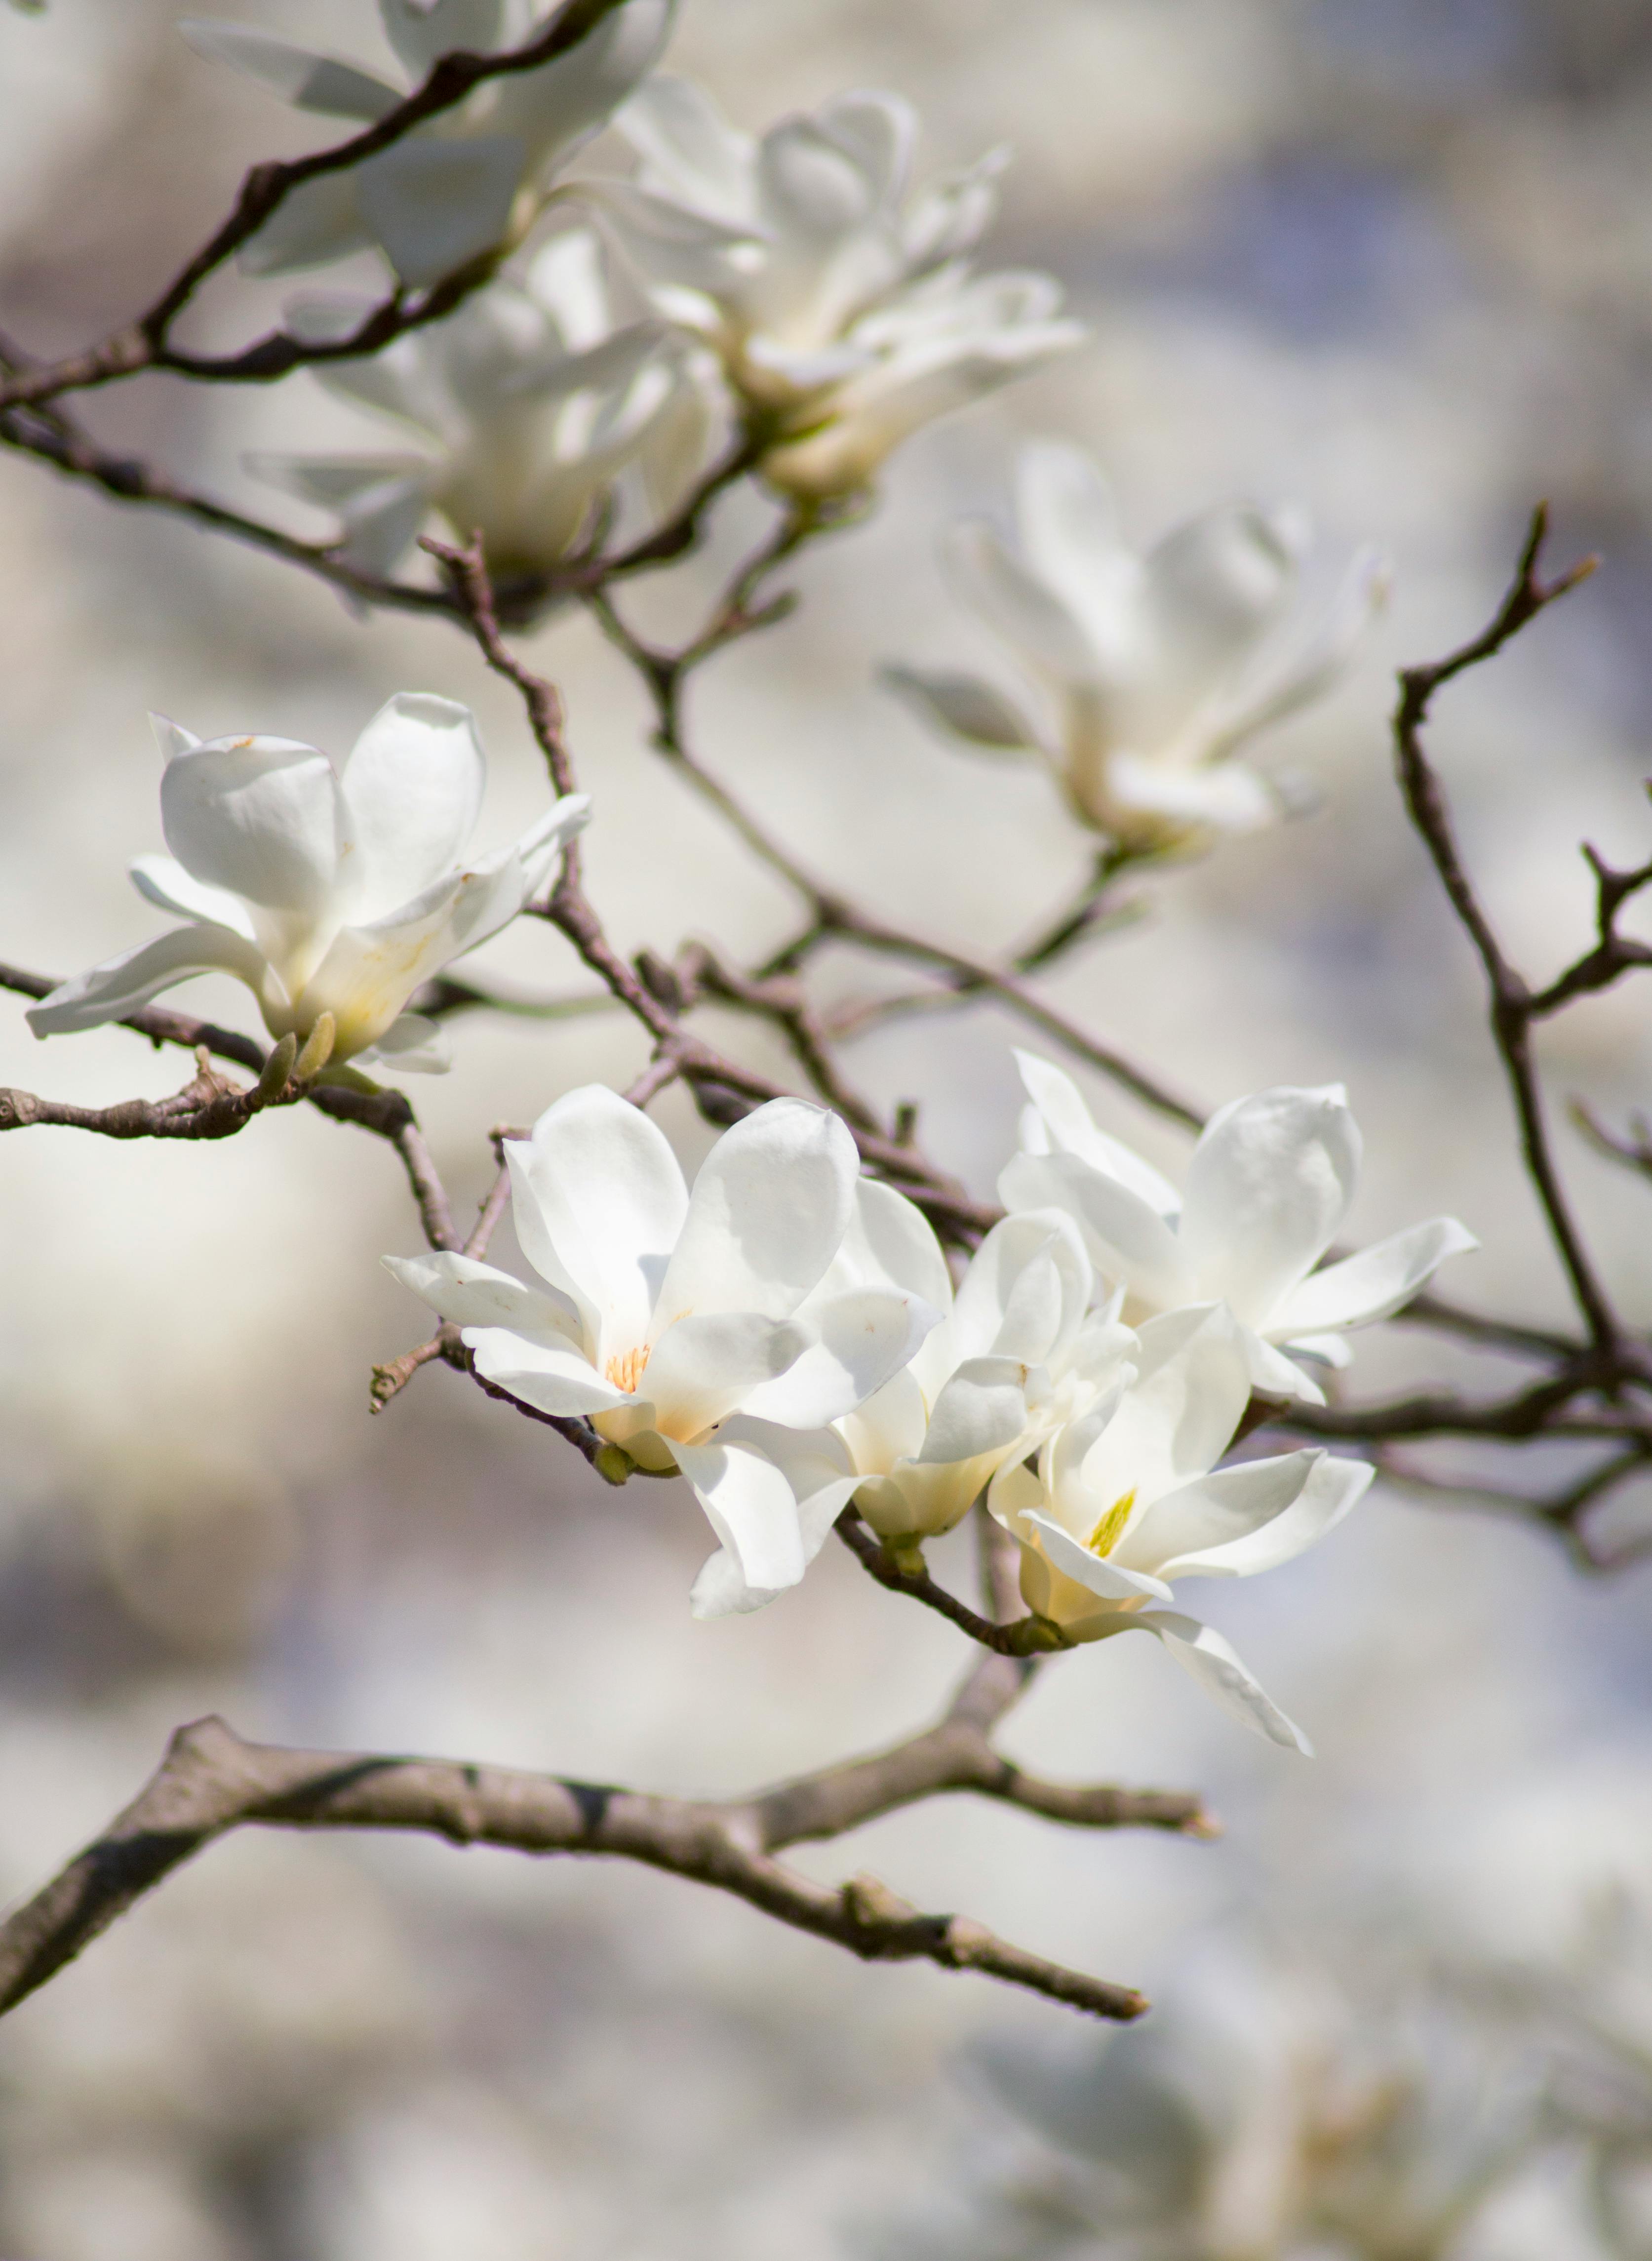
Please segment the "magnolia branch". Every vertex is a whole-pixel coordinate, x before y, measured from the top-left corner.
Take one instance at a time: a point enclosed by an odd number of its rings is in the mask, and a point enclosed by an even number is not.
[[[26,367],[0,379],[0,411],[46,402],[68,391],[83,391],[155,368],[207,383],[272,382],[298,367],[370,355],[408,331],[442,318],[490,277],[499,253],[485,254],[424,291],[410,295],[399,285],[347,338],[310,341],[277,330],[231,355],[205,355],[182,350],[172,344],[173,327],[205,283],[251,240],[298,187],[312,180],[351,169],[405,139],[417,128],[458,105],[485,82],[538,68],[572,51],[618,5],[621,0],[567,0],[549,24],[519,47],[493,54],[451,54],[438,60],[420,86],[381,118],[341,142],[288,162],[259,164],[246,174],[233,211],[143,314],[96,347],[54,363]]]
[[[245,1741],[219,1719],[204,1719],[178,1730],[158,1771],[135,1800],[47,1884],[0,1925],[0,2012],[35,1992],[147,1892],[218,1838],[241,1826],[393,1830],[440,1835],[458,1846],[483,1843],[524,1852],[627,1858],[731,1893],[773,1918],[872,1961],[926,1960],[947,1970],[973,1970],[1099,2016],[1128,2021],[1147,2006],[1136,1991],[1074,1971],[1009,1943],[968,1917],[922,1913],[871,1877],[820,1884],[773,1857],[794,1842],[835,1838],[877,1816],[937,1794],[970,1791],[1078,1827],[1150,1827],[1198,1837],[1213,1832],[1196,1799],[1182,1794],[1059,1784],[1027,1774],[994,1750],[989,1733],[1019,1692],[1024,1675],[1001,1658],[982,1659],[937,1726],[880,1755],[822,1770],[733,1804],[664,1798],[557,1776],[445,1760],[298,1750]]]

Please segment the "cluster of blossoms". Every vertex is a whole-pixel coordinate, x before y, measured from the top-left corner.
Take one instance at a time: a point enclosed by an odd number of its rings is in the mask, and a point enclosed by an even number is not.
[[[755,1608],[795,1583],[850,1504],[907,1569],[980,1498],[1018,1545],[1027,1606],[1066,1643],[1147,1629],[1225,1706],[1277,1741],[1306,1747],[1217,1632],[1170,1606],[1177,1578],[1246,1576],[1291,1559],[1341,1518],[1369,1482],[1369,1468],[1308,1449],[1223,1466],[1253,1396],[1320,1400],[1308,1366],[1347,1362],[1346,1331],[1397,1310],[1470,1235],[1442,1218],[1323,1266],[1354,1191],[1361,1142],[1341,1089],[1270,1089],[1220,1109],[1196,1145],[1182,1193],[1095,1124],[1075,1086],[1052,1063],[1021,1055],[1029,1103],[998,1189],[1006,1209],[956,1284],[929,1222],[904,1195],[861,1174],[854,1140],[837,1116],[800,1099],[769,1102],[720,1138],[689,1190],[666,1138],[641,1109],[600,1086],[566,1094],[508,1153],[517,1239],[542,1286],[456,1253],[391,1261],[398,1275],[462,1331],[481,1375],[537,1411],[593,1424],[612,1472],[682,1473],[721,1541],[693,1593],[702,1617]],[[460,861],[480,811],[484,757],[470,712],[431,694],[402,694],[380,711],[337,767],[313,746],[256,735],[203,741],[158,718],[166,857],[140,857],[131,874],[142,894],[187,922],[61,985],[28,1015],[42,1037],[113,1022],[193,973],[226,971],[251,988],[272,1036],[327,1037],[320,1073],[349,1081],[366,1063],[410,1070],[445,1066],[437,1028],[406,1006],[419,985],[515,917],[541,890],[589,813],[583,795],[561,798],[518,843],[470,865]]]
[[[693,1588],[700,1616],[756,1608],[799,1579],[850,1503],[904,1568],[922,1569],[923,1542],[955,1526],[980,1497],[1017,1543],[1027,1606],[1069,1643],[1150,1630],[1222,1705],[1280,1744],[1308,1748],[1219,1633],[1168,1605],[1174,1580],[1251,1575],[1294,1558],[1340,1520],[1369,1484],[1371,1468],[1309,1449],[1221,1466],[1258,1388],[1275,1396],[1319,1396],[1298,1360],[1345,1358],[1344,1331],[1391,1313],[1471,1237],[1451,1219],[1422,1225],[1318,1270],[1353,1194],[1359,1138],[1341,1090],[1269,1090],[1222,1109],[1198,1144],[1183,1197],[1095,1127],[1067,1076],[1029,1058],[1026,1142],[1000,1183],[1009,1214],[987,1234],[956,1288],[930,1225],[904,1195],[859,1175],[854,1144],[834,1115],[798,1100],[772,1101],[722,1137],[688,1190],[667,1141],[640,1110],[599,1086],[567,1094],[509,1153],[518,1239],[542,1286],[456,1254],[387,1260],[463,1338],[485,1378],[542,1413],[586,1419],[636,1468],[686,1475],[722,1543]]]
[[[626,0],[570,54],[494,81],[360,164],[303,183],[246,248],[253,272],[279,274],[376,247],[403,285],[431,284],[481,261],[491,276],[444,319],[410,330],[374,357],[319,365],[328,390],[395,425],[401,453],[252,457],[253,470],[341,521],[341,561],[372,576],[391,572],[434,512],[463,541],[479,532],[494,577],[540,581],[627,515],[641,535],[684,506],[732,433],[771,490],[803,514],[863,491],[909,434],[1084,341],[1046,274],[975,270],[971,259],[995,212],[1002,151],[923,190],[911,186],[916,113],[893,93],[851,92],[753,136],[728,125],[701,90],[653,71],[671,29],[671,0]],[[1249,766],[1239,749],[1333,682],[1386,591],[1383,561],[1363,551],[1317,614],[1297,606],[1304,533],[1301,513],[1239,504],[1207,511],[1139,556],[1124,543],[1103,474],[1076,449],[1052,441],[1029,447],[1021,469],[1015,546],[977,520],[953,528],[943,549],[948,577],[1022,663],[1031,685],[1011,690],[969,672],[893,667],[887,678],[949,735],[975,747],[1045,757],[1076,815],[1129,858],[1182,851],[1272,822],[1302,794]],[[305,110],[374,122],[404,96],[377,75],[230,23],[185,25],[198,52],[255,75]],[[378,0],[386,39],[415,83],[446,51],[499,52],[544,26],[510,19],[501,0]],[[329,344],[354,333],[372,302],[334,294],[288,307],[291,334]],[[609,122],[635,154],[634,173],[558,179],[566,162]],[[513,274],[493,272],[549,211],[558,231]]]

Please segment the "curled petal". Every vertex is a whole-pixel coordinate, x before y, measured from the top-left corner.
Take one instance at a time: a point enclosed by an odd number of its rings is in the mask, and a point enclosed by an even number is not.
[[[262,953],[243,937],[215,925],[197,924],[169,932],[65,981],[25,1015],[37,1037],[75,1032],[122,1019],[162,991],[197,973],[217,971],[233,973],[262,999],[268,970]]]
[[[162,823],[169,846],[191,876],[279,914],[313,921],[332,911],[340,892],[340,863],[352,844],[351,816],[327,757],[309,745],[275,737],[246,736],[210,741],[175,755],[163,771],[161,791]]]
[[[1148,1597],[1167,1601],[1172,1598],[1170,1587],[1151,1574],[1131,1570],[1101,1557],[1073,1538],[1058,1522],[1037,1510],[1024,1511],[1020,1518],[1021,1529],[1036,1531],[1050,1561],[1060,1572],[1103,1600],[1128,1603]]]
[[[1317,1262],[1342,1222],[1357,1181],[1361,1142],[1340,1085],[1315,1089],[1277,1087],[1229,1103],[1210,1118],[1189,1166],[1180,1231],[1182,1246],[1204,1296],[1224,1297],[1240,1318],[1260,1331],[1272,1329],[1275,1310]]]
[[[1454,1218],[1440,1217],[1416,1225],[1308,1276],[1291,1292],[1276,1312],[1271,1331],[1284,1341],[1331,1330],[1364,1325],[1390,1316],[1412,1299],[1447,1258],[1478,1248],[1478,1239]]]
[[[1073,1079],[1052,1062],[1016,1048],[1013,1052],[1022,1080],[1048,1135],[1045,1145],[1026,1150],[1070,1152],[1126,1187],[1162,1218],[1172,1221],[1180,1209],[1181,1196],[1168,1181],[1122,1143],[1099,1130]]]
[[[465,1341],[472,1353],[476,1372],[524,1403],[557,1417],[573,1417],[615,1410],[632,1403],[630,1395],[606,1381],[578,1350],[550,1342],[533,1342],[514,1330],[485,1327],[465,1329]]]
[[[1025,1428],[1027,1421],[1027,1367],[1012,1359],[986,1357],[964,1361],[944,1385],[933,1406],[919,1457],[925,1463],[960,1461],[1010,1448]]]
[[[749,1598],[736,1606],[757,1607],[800,1581],[808,1567],[797,1504],[786,1478],[776,1465],[748,1445],[715,1442],[672,1447],[677,1464],[690,1482]],[[711,1607],[726,1606],[724,1586],[703,1596]]]
[[[1282,1747],[1311,1757],[1312,1747],[1302,1731],[1272,1702],[1228,1642],[1211,1627],[1180,1612],[1143,1611],[1132,1623],[1156,1634],[1171,1655],[1225,1712],[1248,1727]]]

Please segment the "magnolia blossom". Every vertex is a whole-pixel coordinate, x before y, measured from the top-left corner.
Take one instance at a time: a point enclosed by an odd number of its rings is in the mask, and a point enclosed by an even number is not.
[[[1018,549],[1009,549],[984,520],[962,522],[945,539],[942,559],[958,592],[1023,661],[1044,695],[1031,702],[973,674],[891,668],[885,678],[945,730],[980,748],[1044,756],[1078,816],[1136,853],[1200,845],[1217,834],[1253,830],[1274,822],[1286,803],[1280,787],[1238,757],[1239,748],[1263,729],[1320,696],[1340,674],[1387,590],[1386,569],[1375,550],[1361,551],[1329,605],[1316,616],[1296,617],[1304,527],[1296,516],[1239,503],[1206,511],[1140,556],[1124,543],[1106,481],[1079,449],[1044,441],[1023,451],[1017,484]]]
[[[861,1181],[856,1217],[825,1285],[831,1292],[885,1288],[909,1293],[942,1315],[906,1367],[824,1433],[753,1437],[786,1469],[801,1498],[812,1503],[811,1526],[822,1539],[831,1517],[849,1498],[899,1559],[921,1568],[920,1542],[957,1525],[998,1468],[1124,1378],[1134,1337],[1109,1314],[1090,1313],[1094,1277],[1078,1231],[1060,1213],[1008,1218],[992,1229],[973,1257],[955,1298],[944,1255],[930,1225],[910,1201],[876,1181]]]
[[[1220,1303],[1170,1311],[1139,1328],[1137,1371],[1126,1388],[1052,1433],[1032,1468],[1021,1461],[1002,1471],[988,1493],[990,1509],[1021,1543],[1021,1590],[1030,1609],[1082,1643],[1137,1628],[1151,1631],[1220,1705],[1273,1741],[1309,1753],[1307,1739],[1268,1698],[1225,1640],[1196,1619],[1167,1608],[1176,1578],[1250,1576],[1290,1560],[1323,1536],[1363,1495],[1373,1469],[1311,1449],[1217,1469],[1248,1406],[1252,1383],[1241,1328]]]
[[[1362,1143],[1341,1085],[1311,1090],[1280,1087],[1231,1102],[1213,1115],[1196,1147],[1182,1195],[1148,1165],[1097,1128],[1071,1079],[1052,1064],[1020,1052],[1016,1055],[1032,1104],[1023,1116],[1022,1148],[1000,1174],[999,1195],[1011,1210],[1066,1209],[1080,1224],[1096,1269],[1125,1289],[1125,1318],[1223,1299],[1240,1323],[1254,1388],[1271,1394],[1322,1403],[1324,1395],[1293,1360],[1304,1355],[1339,1367],[1350,1360],[1342,1333],[1392,1315],[1419,1292],[1446,1258],[1476,1248],[1476,1239],[1454,1217],[1432,1218],[1316,1272],[1346,1215],[1357,1183]]]
[[[894,95],[864,91],[835,97],[812,114],[786,118],[758,140],[728,126],[700,89],[658,76],[641,89],[615,119],[642,159],[634,182],[592,184],[658,308],[712,343],[737,394],[779,437],[762,459],[765,477],[797,495],[823,499],[864,487],[891,449],[921,424],[960,406],[1081,340],[1082,326],[1059,317],[1060,290],[1046,275],[1008,272],[973,277],[965,259],[995,212],[997,155],[915,197],[908,188],[916,113]]]
[[[499,76],[360,164],[305,181],[286,197],[241,255],[249,271],[271,274],[326,262],[377,245],[407,285],[431,285],[484,253],[520,240],[544,203],[546,177],[595,132],[655,63],[667,37],[675,0],[623,0],[571,51],[535,69]],[[373,124],[392,111],[449,52],[490,53],[521,44],[549,24],[554,10],[513,28],[504,0],[378,0],[383,29],[409,82],[400,87],[356,66],[310,52],[248,26],[219,20],[190,20],[180,26],[196,52],[262,80],[301,110]]]
[[[201,740],[161,716],[151,718],[166,764],[161,787],[162,829],[173,857],[141,856],[130,867],[134,885],[148,900],[190,922],[62,984],[26,1016],[40,1037],[119,1021],[163,990],[201,972],[229,972],[252,990],[271,1035],[307,1037],[324,1013],[335,1023],[332,1058],[432,1071],[448,1066],[435,1024],[402,1008],[419,985],[506,925],[547,882],[564,844],[585,826],[589,803],[584,795],[564,796],[515,844],[472,865],[460,861],[480,811],[485,758],[470,711],[432,694],[401,694],[386,703],[339,764],[309,744],[260,736]]]
[[[395,456],[252,458],[253,470],[307,501],[337,512],[346,528],[341,557],[363,571],[381,574],[391,570],[435,509],[462,542],[480,530],[490,571],[502,576],[545,572],[571,549],[617,476],[633,461],[641,465],[657,509],[667,514],[697,470],[709,427],[707,397],[692,375],[687,345],[655,320],[614,327],[595,238],[581,230],[559,235],[534,259],[522,285],[500,280],[475,294],[445,320],[406,333],[374,357],[320,365],[315,373],[329,390],[393,420],[417,450]],[[335,298],[291,308],[289,325],[302,336],[347,336],[357,327],[370,303]]]
[[[771,1101],[723,1134],[700,1167],[691,1195],[668,1141],[643,1112],[600,1086],[566,1094],[539,1118],[529,1140],[506,1142],[518,1242],[546,1286],[530,1288],[506,1273],[456,1254],[385,1260],[391,1271],[463,1331],[479,1373],[528,1404],[556,1416],[583,1417],[642,1469],[678,1470],[688,1478],[722,1546],[694,1594],[697,1615],[757,1605],[801,1578],[808,1556],[795,1492],[779,1466],[730,1421],[741,1412],[777,1429],[817,1430],[852,1410],[906,1363],[937,1315],[916,1294],[875,1285],[818,1295],[855,1213],[858,1154],[844,1124],[823,1109],[794,1099]]]

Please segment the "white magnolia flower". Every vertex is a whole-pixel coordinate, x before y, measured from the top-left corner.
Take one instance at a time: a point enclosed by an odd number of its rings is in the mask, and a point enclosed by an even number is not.
[[[1030,1609],[1082,1643],[1138,1628],[1151,1631],[1223,1708],[1277,1743],[1309,1752],[1306,1738],[1271,1702],[1222,1636],[1196,1619],[1167,1608],[1177,1577],[1250,1576],[1290,1560],[1324,1535],[1364,1494],[1373,1469],[1311,1449],[1217,1469],[1248,1406],[1252,1381],[1241,1328],[1219,1303],[1176,1310],[1146,1322],[1138,1331],[1138,1370],[1128,1386],[1048,1438],[1033,1468],[1022,1461],[1002,1470],[989,1490],[989,1506],[1022,1545],[1021,1590]]]
[[[334,1018],[333,1057],[429,1071],[448,1065],[435,1024],[402,1008],[419,985],[507,924],[546,884],[564,844],[584,827],[590,807],[585,795],[564,796],[514,845],[472,865],[460,862],[479,813],[485,779],[484,753],[469,709],[433,694],[401,694],[386,703],[338,765],[313,746],[269,736],[235,736],[203,742],[162,716],[151,717],[166,763],[161,790],[162,829],[173,857],[140,856],[130,872],[146,898],[190,922],[62,984],[26,1016],[39,1036],[83,1030],[120,1019],[168,987],[202,972],[229,972],[252,989],[271,1035],[306,1037],[324,1013]]]
[[[391,420],[414,444],[415,453],[315,457],[255,456],[249,464],[259,475],[342,518],[344,561],[375,575],[389,572],[435,510],[462,542],[479,530],[493,575],[543,573],[568,553],[625,467],[640,464],[656,510],[666,516],[693,478],[705,449],[710,413],[685,341],[655,320],[614,327],[595,238],[579,230],[558,236],[533,260],[523,284],[500,280],[475,294],[445,320],[406,334],[373,357],[319,365],[315,373],[328,390]],[[290,308],[289,324],[299,335],[339,337],[355,331],[370,304],[334,298]]]
[[[1296,619],[1304,530],[1293,517],[1242,504],[1216,507],[1176,530],[1142,556],[1124,543],[1110,491],[1095,465],[1077,448],[1043,441],[1023,451],[1017,483],[1018,549],[1009,548],[986,521],[965,521],[949,533],[943,560],[958,591],[1023,661],[1045,695],[1033,705],[973,674],[891,668],[885,678],[944,729],[979,747],[1043,755],[1080,818],[1137,852],[1201,844],[1214,835],[1254,829],[1274,822],[1285,805],[1280,789],[1237,756],[1246,740],[1321,695],[1342,671],[1387,589],[1386,568],[1375,550],[1361,551],[1318,618]]]
[[[456,1254],[386,1261],[392,1272],[463,1331],[480,1374],[528,1405],[557,1416],[589,1417],[599,1432],[647,1471],[680,1470],[693,1486],[724,1549],[695,1592],[696,1614],[756,1605],[801,1579],[808,1558],[794,1491],[775,1462],[728,1424],[741,1412],[782,1429],[816,1429],[850,1411],[905,1364],[937,1315],[916,1295],[874,1286],[815,1297],[853,1217],[858,1157],[844,1125],[823,1109],[790,1098],[767,1102],[722,1135],[700,1167],[691,1195],[668,1141],[643,1112],[600,1086],[568,1093],[539,1118],[530,1140],[506,1142],[518,1242],[547,1287],[528,1288],[509,1274]]]
[[[827,1433],[761,1439],[804,1499],[816,1498],[820,1533],[847,1499],[910,1568],[922,1568],[920,1541],[953,1528],[1007,1459],[1032,1449],[1051,1426],[1088,1407],[1122,1376],[1135,1337],[1108,1316],[1090,1313],[1094,1278],[1080,1235],[1060,1213],[1008,1218],[992,1229],[972,1260],[956,1296],[941,1246],[921,1211],[892,1188],[862,1180],[857,1214],[825,1286],[835,1292],[884,1287],[910,1293],[943,1316],[906,1366]]]
[[[915,197],[908,189],[916,116],[898,97],[870,91],[839,96],[810,115],[787,118],[758,140],[729,127],[702,91],[685,82],[657,76],[641,89],[615,119],[642,159],[636,181],[593,186],[660,312],[705,336],[717,352],[736,392],[780,435],[762,463],[765,478],[798,495],[823,499],[864,487],[890,449],[914,429],[1081,341],[1082,326],[1059,317],[1059,287],[1046,275],[1008,272],[973,277],[965,260],[995,210],[997,155]]]
[[[287,197],[241,255],[249,272],[275,273],[326,262],[377,245],[406,284],[430,285],[494,248],[519,241],[544,204],[547,177],[600,127],[657,60],[669,31],[675,0],[623,0],[572,50],[541,68],[484,82],[470,97],[355,167],[306,181]],[[514,25],[504,0],[378,0],[384,31],[408,80],[400,87],[356,66],[307,51],[246,25],[219,20],[188,20],[179,26],[196,52],[262,80],[301,110],[373,124],[398,107],[444,54],[456,51],[486,54],[521,45],[550,21],[550,11]]]
[[[1158,1172],[1097,1128],[1071,1079],[1052,1064],[1020,1052],[1016,1054],[1032,1105],[1023,1116],[1022,1148],[1000,1174],[999,1196],[1011,1211],[1064,1209],[1079,1223],[1097,1271],[1125,1289],[1125,1319],[1222,1299],[1240,1322],[1256,1389],[1322,1403],[1324,1395],[1292,1360],[1304,1355],[1340,1367],[1350,1360],[1342,1333],[1392,1315],[1419,1293],[1446,1258],[1476,1248],[1477,1240],[1454,1217],[1432,1218],[1316,1272],[1344,1219],[1356,1187],[1362,1143],[1341,1085],[1306,1090],[1282,1086],[1230,1102],[1212,1116],[1196,1145],[1181,1195]]]

